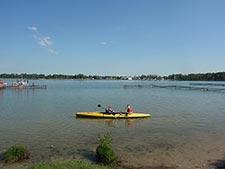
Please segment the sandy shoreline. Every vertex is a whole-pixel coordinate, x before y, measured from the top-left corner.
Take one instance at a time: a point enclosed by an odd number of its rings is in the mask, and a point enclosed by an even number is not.
[[[156,155],[158,156],[152,155],[147,155],[142,154],[142,156],[136,157],[138,156],[133,156],[130,154],[126,157],[126,153],[120,154],[118,156],[118,164],[117,169],[196,169],[225,169],[225,158],[219,160],[215,160],[215,158],[209,159],[205,161],[204,160],[192,159],[186,155],[182,157],[176,159],[169,153],[165,151],[166,152]],[[91,152],[87,152],[86,157],[81,158],[80,154],[75,154],[69,158],[61,157],[57,157],[53,155],[48,157],[49,158],[43,157],[43,159],[42,160],[38,160],[31,156],[31,158],[27,160],[20,162],[12,164],[6,164],[5,165],[3,161],[0,161],[0,168],[3,169],[16,169],[20,168],[23,169],[23,168],[39,162],[63,161],[66,160],[81,160],[88,161],[91,163],[95,163],[95,152],[93,151]],[[201,153],[197,154],[200,155]],[[144,158],[141,157],[144,156]],[[170,156],[170,158],[167,157]],[[211,156],[210,154],[209,157]]]
[[[225,169],[225,147],[223,139],[217,139],[213,138],[209,140],[205,139],[203,134],[201,137],[201,141],[196,138],[195,137],[195,141],[187,140],[178,144],[174,144],[174,143],[168,140],[162,141],[159,143],[135,142],[137,141],[128,143],[115,138],[114,147],[115,152],[118,157],[119,161],[118,169],[139,169],[137,168],[146,169],[213,169]],[[38,145],[34,146],[30,145],[27,147],[31,154],[31,158],[21,163],[3,165],[5,164],[1,161],[0,164],[0,169],[16,169],[20,167],[27,166],[31,165],[38,162],[49,162],[59,160],[59,161],[66,160],[86,160],[90,162],[95,162],[95,150],[97,146],[97,142],[95,141],[92,143],[90,140],[88,145],[86,142],[83,146],[63,146],[63,148],[60,144],[56,144],[53,146],[44,146]]]
[[[181,167],[175,166],[164,166],[166,165],[155,166],[143,165],[135,166],[127,164],[125,164],[122,162],[118,165],[117,169],[182,169],[195,169],[193,168],[188,166],[179,166]],[[3,169],[16,169],[20,168],[22,169],[31,165],[34,164],[31,160],[28,160],[23,162],[12,164],[5,164],[2,162],[0,162],[0,168]],[[225,169],[225,160],[221,160],[214,162],[207,166],[203,165],[202,167],[197,166],[194,168],[198,169]]]

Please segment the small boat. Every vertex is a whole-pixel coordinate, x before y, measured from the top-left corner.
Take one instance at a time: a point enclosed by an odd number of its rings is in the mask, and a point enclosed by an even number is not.
[[[111,113],[101,112],[95,111],[97,112],[76,112],[76,116],[79,117],[86,117],[91,118],[89,117],[96,118],[143,118],[150,117],[151,115],[147,113],[130,113],[130,114],[126,112],[117,112]]]
[[[28,80],[17,80],[17,81],[12,83],[12,86],[16,87],[14,86],[18,87],[21,87],[28,86]]]
[[[0,89],[2,89],[8,84],[6,83],[2,80],[0,80]]]

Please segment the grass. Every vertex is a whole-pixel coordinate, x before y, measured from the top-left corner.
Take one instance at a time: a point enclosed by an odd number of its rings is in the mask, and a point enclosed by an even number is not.
[[[103,166],[95,164],[92,164],[88,162],[82,161],[77,161],[72,160],[68,161],[57,161],[49,163],[41,163],[35,164],[32,166],[25,168],[28,169],[112,169],[108,166]]]
[[[113,150],[112,145],[112,135],[108,133],[102,136],[98,134],[98,139],[100,143],[96,150],[97,162],[101,164],[93,164],[89,162],[73,160],[64,161],[46,162],[42,162],[34,164],[31,166],[26,167],[25,169],[110,169],[116,165],[116,156]],[[3,154],[3,160],[7,163],[12,163],[21,161],[30,157],[30,154],[28,150],[22,146],[14,145],[16,146],[12,146],[6,150]]]
[[[6,163],[12,163],[24,160],[24,159],[28,159],[30,154],[28,150],[24,147],[23,146],[15,145],[16,146],[12,146],[5,151],[3,155],[3,159],[5,162]]]

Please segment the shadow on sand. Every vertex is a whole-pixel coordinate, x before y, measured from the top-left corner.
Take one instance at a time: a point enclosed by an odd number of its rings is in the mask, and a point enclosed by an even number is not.
[[[89,152],[82,152],[81,154],[84,158],[89,160],[93,162],[97,161],[96,157],[96,153],[92,151],[87,151]]]
[[[154,167],[150,166],[141,166],[137,167],[129,166],[118,166],[117,169],[176,169],[176,167],[172,167],[162,166],[158,166]]]
[[[212,169],[225,169],[225,160],[219,160],[213,163],[211,163],[211,166],[215,168]]]

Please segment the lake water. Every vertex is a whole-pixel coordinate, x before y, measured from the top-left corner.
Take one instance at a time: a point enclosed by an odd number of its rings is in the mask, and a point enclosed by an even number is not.
[[[113,135],[113,143],[114,149],[124,165],[134,166],[167,166],[181,169],[204,168],[210,168],[212,164],[225,159],[225,92],[217,92],[197,90],[191,90],[168,88],[124,88],[124,85],[189,85],[190,82],[143,81],[100,81],[46,80],[30,80],[30,83],[41,84],[45,84],[49,87],[46,89],[24,89],[20,90],[16,89],[8,89],[0,90],[0,152],[12,145],[17,144],[25,145],[30,151],[32,155],[32,161],[45,161],[59,159],[82,159],[93,160],[95,154],[95,150],[98,144],[97,135],[109,132]],[[87,119],[77,119],[74,113],[78,111],[93,111],[102,110],[97,107],[98,104],[105,106],[111,105],[114,110],[124,110],[127,103],[131,104],[135,112],[146,112],[153,116],[149,119],[119,120]],[[10,79],[6,82],[11,83]]]

